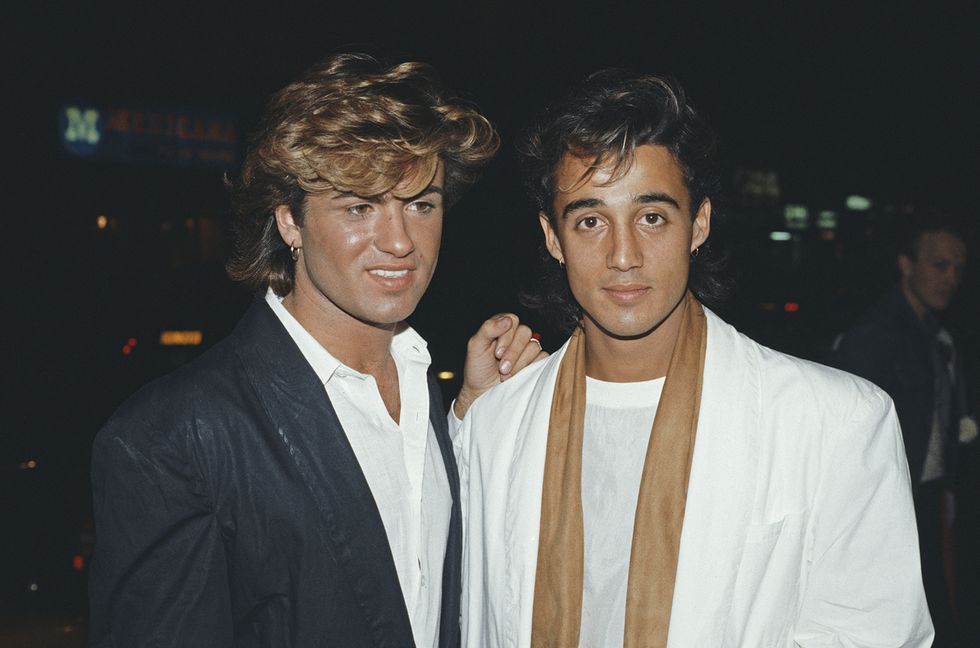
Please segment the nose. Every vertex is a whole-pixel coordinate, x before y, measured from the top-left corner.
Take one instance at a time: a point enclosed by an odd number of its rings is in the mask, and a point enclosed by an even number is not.
[[[400,258],[406,257],[415,250],[414,242],[406,225],[405,217],[398,201],[391,201],[383,207],[381,217],[377,220],[378,225],[375,238],[375,244],[378,250]]]
[[[613,227],[611,233],[611,242],[607,260],[607,267],[625,272],[634,268],[641,267],[643,262],[641,249],[636,237],[636,233],[629,227]]]

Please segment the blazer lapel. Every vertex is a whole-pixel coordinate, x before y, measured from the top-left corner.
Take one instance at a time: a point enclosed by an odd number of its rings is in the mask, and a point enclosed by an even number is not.
[[[258,298],[235,331],[241,340],[240,357],[257,395],[321,513],[317,528],[335,548],[335,554],[351,585],[352,593],[359,600],[377,646],[404,646],[413,644],[411,627],[386,533],[377,506],[352,448],[321,382],[270,307]],[[454,516],[459,505],[454,500]]]
[[[701,406],[682,535],[667,646],[722,645],[721,633],[727,620],[742,544],[752,508],[755,480],[747,477],[757,473],[761,390],[758,367],[754,356],[746,352],[746,346],[737,332],[706,309],[708,333]]]
[[[442,599],[439,634],[439,648],[457,648],[460,644],[460,627],[461,569],[462,540],[459,477],[451,440],[448,433],[447,413],[442,401],[440,389],[430,373],[428,377],[428,384],[430,404],[430,418],[445,465],[452,499],[452,505],[449,532],[443,569],[442,586]]]

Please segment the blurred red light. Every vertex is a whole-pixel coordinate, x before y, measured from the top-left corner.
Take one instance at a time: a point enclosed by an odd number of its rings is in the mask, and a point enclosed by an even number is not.
[[[122,348],[122,353],[127,356],[131,353],[132,349],[131,347],[127,345]]]
[[[85,567],[85,557],[77,554],[73,556],[72,565],[74,570],[79,572],[84,571]]]
[[[129,337],[127,341],[127,345],[131,347],[135,347],[137,344],[137,339],[133,337]]]
[[[786,302],[784,305],[784,311],[788,313],[794,313],[800,311],[800,305],[796,302]]]

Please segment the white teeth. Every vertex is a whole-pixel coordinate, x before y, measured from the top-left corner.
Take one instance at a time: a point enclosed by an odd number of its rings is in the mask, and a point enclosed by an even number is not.
[[[399,278],[408,274],[408,270],[399,270],[395,271],[378,269],[368,271],[372,274],[385,278]]]

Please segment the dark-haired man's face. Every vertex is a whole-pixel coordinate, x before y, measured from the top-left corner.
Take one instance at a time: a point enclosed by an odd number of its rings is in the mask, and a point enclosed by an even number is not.
[[[588,162],[567,155],[559,165],[556,176],[556,192],[553,207],[557,223],[555,228],[543,213],[540,218],[548,248],[553,257],[564,262],[573,295],[584,311],[586,331],[616,337],[637,337],[651,332],[674,314],[686,291],[691,252],[706,240],[710,225],[710,202],[705,199],[692,222],[688,193],[681,168],[671,153],[662,146],[644,145],[637,148],[634,161],[628,172],[611,182],[613,168],[599,168],[585,183],[579,180],[588,169]]]
[[[902,288],[907,300],[921,318],[927,311],[941,311],[948,307],[960,283],[967,256],[966,245],[960,238],[946,231],[923,232],[918,243],[918,254],[914,260],[903,255],[899,257],[899,264],[902,276]]]

